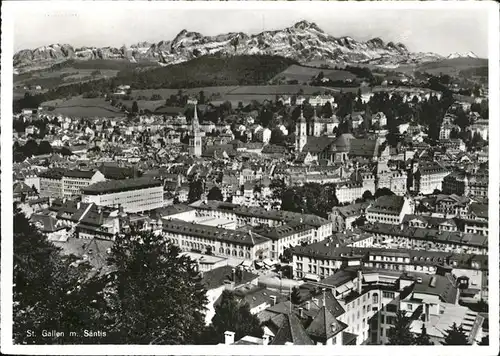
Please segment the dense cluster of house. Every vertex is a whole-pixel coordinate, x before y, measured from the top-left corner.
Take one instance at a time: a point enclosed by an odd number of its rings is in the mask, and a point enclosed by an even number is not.
[[[85,120],[51,115],[42,109],[37,113],[25,111],[19,118],[27,122],[48,119],[46,140],[55,148],[67,148],[70,154],[50,153],[30,157],[14,164],[14,199],[35,226],[64,251],[75,251],[98,268],[103,266],[106,254],[117,236],[135,230],[152,231],[175,244],[196,262],[207,290],[206,322],[210,323],[222,292],[230,288],[241,303],[248,303],[265,327],[262,338],[247,336],[237,341],[230,329],[225,334],[226,344],[283,344],[326,345],[383,344],[388,342],[387,330],[392,326],[397,310],[404,310],[412,314],[411,331],[418,334],[425,323],[430,338],[437,343],[445,339],[444,331],[454,322],[463,326],[471,343],[481,341],[483,317],[464,305],[488,300],[488,163],[487,147],[468,153],[463,141],[450,136],[460,129],[451,114],[446,113],[439,135],[439,149],[427,144],[425,129],[414,123],[401,123],[398,128],[403,137],[395,148],[387,144],[387,117],[382,113],[351,112],[346,118],[317,116],[316,108],[311,119],[307,121],[301,111],[293,132],[283,125],[275,127],[285,136],[294,136],[290,144],[271,144],[271,129],[255,123],[255,115],[245,114],[232,126],[222,119],[217,123],[199,121],[196,100],[189,100],[195,112],[191,121],[178,112],[138,116],[138,120],[106,119]],[[322,217],[306,213],[280,210],[282,202],[272,189],[278,179],[287,187],[302,187],[309,183],[332,185],[338,203]],[[301,297],[292,302],[290,292],[264,285],[256,268],[271,268],[280,262],[290,268]],[[488,140],[488,122],[473,112],[469,112],[472,124],[466,129]],[[363,137],[337,131],[345,119],[353,129],[367,124],[372,129]],[[24,133],[15,133],[15,139],[21,146],[40,132],[37,125],[27,125]],[[315,108],[327,104],[336,107],[334,97],[314,96],[307,100]],[[404,101],[420,100],[436,93],[407,91]],[[194,182],[200,182],[199,199],[189,198]],[[282,105],[291,105],[290,98],[281,97]],[[295,106],[307,99],[298,97]]]

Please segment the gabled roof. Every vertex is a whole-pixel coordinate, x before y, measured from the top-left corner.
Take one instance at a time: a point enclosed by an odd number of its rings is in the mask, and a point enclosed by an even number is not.
[[[347,327],[347,325],[337,320],[324,305],[318,313],[306,330],[307,333],[313,338],[325,341],[336,335],[340,332]]]
[[[307,137],[307,142],[303,149],[303,152],[319,153],[320,153],[327,149],[336,139],[331,137],[323,136],[318,137],[312,136]]]
[[[474,203],[472,203],[469,208],[469,213],[476,215],[478,217],[487,219],[488,217],[488,204]]]
[[[61,230],[65,228],[65,226],[57,224],[57,219],[52,216],[39,214],[33,214],[30,219],[30,221],[34,223],[36,225],[40,224],[41,230],[42,232],[46,232],[48,233],[57,231]]]
[[[350,142],[349,155],[352,156],[372,157],[378,154],[377,150],[378,146],[376,140],[364,139],[351,139]]]
[[[366,211],[373,212],[378,212],[389,213],[394,214],[395,213],[399,214],[403,206],[404,202],[404,197],[395,195],[390,196],[382,196],[376,199],[374,203]]]
[[[285,345],[287,342],[292,343],[295,345],[315,345],[311,339],[308,335],[301,322],[295,315],[291,314],[286,314],[286,316],[281,327],[278,331],[271,345]]]
[[[25,183],[23,182],[15,182],[13,186],[13,194],[32,193],[34,193],[34,190]]]

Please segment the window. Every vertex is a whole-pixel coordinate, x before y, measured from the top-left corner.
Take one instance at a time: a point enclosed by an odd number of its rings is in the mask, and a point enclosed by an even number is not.
[[[387,316],[386,320],[386,324],[390,325],[394,325],[396,320],[396,318],[392,316]]]
[[[383,291],[383,298],[387,298],[394,299],[395,297],[395,292],[391,292]]]
[[[389,304],[386,306],[386,310],[389,312],[393,312],[396,313],[397,311],[397,305],[393,304]]]
[[[411,304],[407,304],[407,309],[410,311],[414,310],[413,309],[413,305]]]
[[[372,303],[374,304],[378,304],[378,293],[374,293],[372,297]]]

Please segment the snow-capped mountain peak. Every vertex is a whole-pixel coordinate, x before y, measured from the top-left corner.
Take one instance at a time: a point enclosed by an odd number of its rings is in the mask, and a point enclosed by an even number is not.
[[[218,53],[229,55],[242,55],[257,54],[276,55],[291,58],[303,63],[318,60],[343,63],[368,63],[382,65],[421,62],[443,58],[433,53],[411,53],[403,43],[386,42],[377,37],[365,42],[359,41],[349,36],[335,37],[326,33],[313,22],[304,20],[282,30],[266,31],[251,35],[240,32],[235,32],[211,36],[206,36],[197,32],[191,32],[185,29],[179,32],[174,39],[156,43],[142,42],[120,48],[106,47],[99,48],[93,47],[74,48],[69,45],[51,45],[32,50],[25,50],[17,52],[14,56],[14,66],[25,71],[35,67],[48,66],[71,59],[79,60],[100,59],[126,59],[132,61],[150,61],[165,65],[186,61],[200,56]]]
[[[453,53],[447,56],[448,59],[461,58],[479,58],[474,52],[470,51],[466,53]]]

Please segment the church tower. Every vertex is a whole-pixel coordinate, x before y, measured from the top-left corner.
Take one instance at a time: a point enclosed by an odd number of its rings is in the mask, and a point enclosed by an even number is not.
[[[319,118],[317,117],[316,108],[314,108],[314,112],[312,120],[312,128],[311,132],[312,136],[318,137],[321,135],[321,131],[322,125],[320,122]]]
[[[197,157],[200,157],[202,152],[202,134],[200,131],[199,122],[197,112],[197,107],[195,102],[194,107],[194,116],[192,120],[191,127],[192,125],[192,138],[190,141],[190,149],[193,155]]]
[[[304,118],[302,109],[301,108],[301,113],[298,121],[296,125],[296,139],[295,150],[298,152],[302,152],[303,149],[306,144],[307,140],[307,124],[305,118]]]

